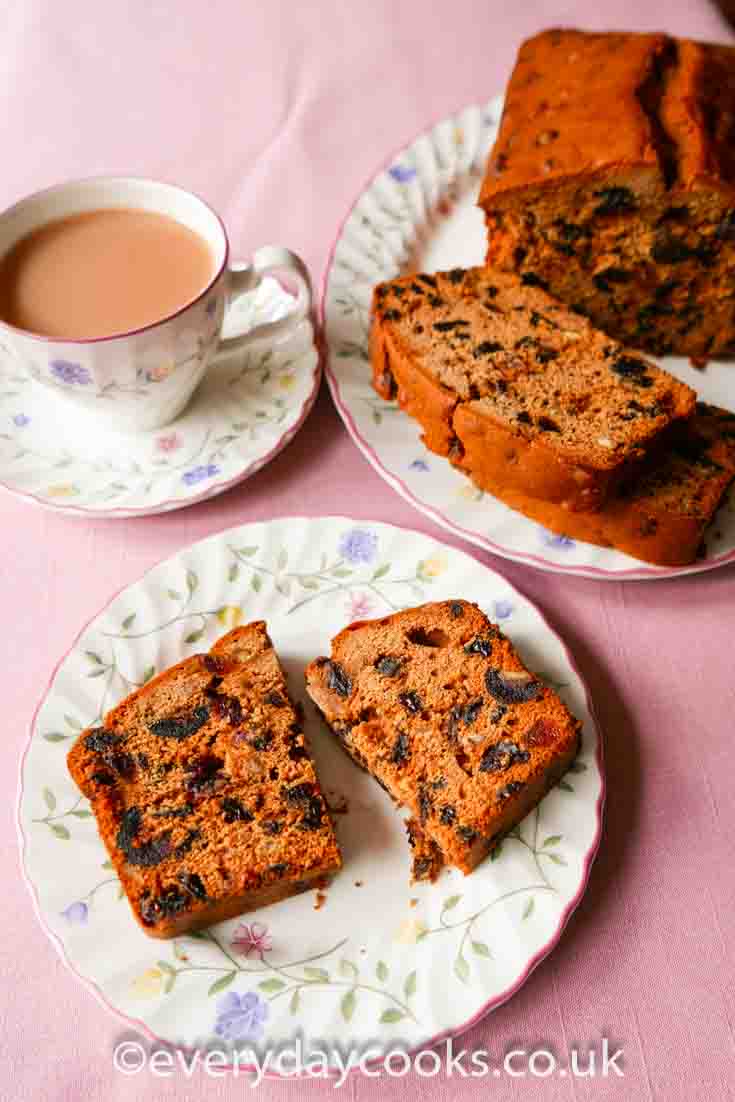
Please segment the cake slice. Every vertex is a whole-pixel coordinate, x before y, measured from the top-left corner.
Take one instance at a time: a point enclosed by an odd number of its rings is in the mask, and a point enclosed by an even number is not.
[[[426,445],[470,473],[480,485],[501,497],[508,491],[583,512],[598,509],[637,468],[642,460],[664,447],[671,430],[692,415],[696,398],[692,389],[602,333],[526,279],[484,268],[403,277],[378,285],[374,292],[370,344],[374,387],[384,398],[397,397],[400,406],[421,424]],[[467,453],[467,436],[479,434],[483,444]]]
[[[167,938],[198,929],[308,889],[342,864],[330,817],[305,740],[301,717],[289,697],[285,678],[263,621],[234,629],[218,641],[209,653],[186,658],[129,696],[104,717],[103,726],[83,731],[67,756],[70,773],[91,804],[101,836],[138,922],[152,937]]]
[[[701,552],[705,534],[735,477],[735,413],[699,402],[695,415],[680,436],[649,470],[633,481],[596,513],[573,513],[558,506],[509,492],[502,494],[506,503],[555,532],[568,537],[619,550],[647,562],[664,566],[678,566],[693,563]],[[482,449],[485,443],[481,427],[468,438],[468,456],[471,461],[474,448]]]
[[[672,352],[699,358],[735,354],[735,47],[673,39],[663,34],[597,33],[554,28],[523,42],[508,86],[499,134],[490,154],[479,200],[488,221],[488,263],[536,281],[589,317],[598,326],[626,343],[661,355]]]
[[[493,848],[503,834],[526,816],[563,774],[579,750],[580,725],[556,694],[527,670],[509,640],[473,603],[456,600],[427,604],[377,620],[352,623],[333,639],[331,657],[317,658],[306,670],[307,690],[347,753],[379,782],[398,804],[408,808],[424,836],[438,847],[445,861],[469,873]]]

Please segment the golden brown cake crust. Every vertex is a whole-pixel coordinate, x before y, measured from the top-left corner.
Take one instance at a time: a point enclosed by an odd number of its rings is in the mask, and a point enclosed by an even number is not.
[[[375,777],[397,803],[408,808],[427,839],[437,846],[446,861],[469,873],[497,843],[501,835],[522,819],[563,774],[578,750],[580,726],[557,695],[527,670],[509,640],[476,606],[460,599],[419,606],[378,620],[354,623],[333,639],[330,658],[317,658],[306,670],[307,690],[346,751]],[[426,856],[425,842],[421,840],[422,856]]]
[[[695,393],[665,372],[633,354],[535,286],[512,275],[487,269],[456,269],[451,272],[408,276],[377,285],[373,299],[370,345],[374,388],[384,397],[395,395],[401,407],[421,424],[425,445],[486,481],[492,480],[519,494],[548,501],[572,510],[597,510],[651,450],[663,446],[669,428],[692,415]],[[484,423],[484,446],[467,458],[464,438],[470,420],[473,426]]]
[[[522,45],[509,83],[499,136],[489,157],[479,201],[487,216],[489,264],[543,280],[557,297],[591,318],[595,325],[628,344],[662,355],[675,352],[701,359],[735,354],[735,61],[735,48],[674,39],[666,36],[555,30],[544,32]]]
[[[289,697],[286,682],[263,622],[259,621],[227,633],[208,653],[193,656],[163,672],[106,714],[102,727],[83,731],[67,756],[70,773],[91,804],[99,831],[138,922],[150,936],[164,938],[195,930],[301,891],[342,864],[330,817],[305,741],[302,722]]]
[[[595,513],[571,512],[556,505],[514,491],[491,477],[485,477],[486,425],[481,421],[474,423],[471,410],[467,412],[463,435],[467,460],[475,483],[513,508],[558,534],[606,547],[612,547],[647,562],[662,566],[681,566],[694,562],[700,552],[705,534],[735,477],[735,414],[700,403],[695,415],[683,433],[648,471]]]

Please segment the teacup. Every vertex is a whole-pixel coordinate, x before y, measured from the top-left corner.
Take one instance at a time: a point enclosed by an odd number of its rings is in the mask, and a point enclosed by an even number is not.
[[[198,296],[159,321],[121,334],[83,339],[59,339],[36,334],[0,320],[0,349],[34,380],[68,402],[93,413],[96,421],[124,431],[157,429],[173,420],[183,410],[218,350],[238,348],[263,338],[284,337],[298,325],[311,308],[312,294],[308,272],[300,258],[285,248],[267,245],[257,250],[249,264],[230,264],[228,235],[219,216],[201,199],[175,185],[132,177],[102,177],[65,183],[27,197],[0,215],[0,256],[4,256],[15,244],[41,226],[74,215],[113,208],[152,212],[173,218],[201,237],[209,246],[213,261],[211,278]],[[256,326],[245,333],[222,339],[222,330],[231,302],[242,294],[254,290],[265,275],[283,273],[296,292],[293,309],[283,318]]]

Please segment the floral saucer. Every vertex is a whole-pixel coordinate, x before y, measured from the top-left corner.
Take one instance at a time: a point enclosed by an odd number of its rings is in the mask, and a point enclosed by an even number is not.
[[[664,567],[647,564],[615,550],[556,535],[476,488],[464,475],[424,446],[417,423],[400,412],[396,403],[382,401],[371,388],[367,345],[368,313],[374,284],[414,269],[432,271],[483,264],[486,236],[483,218],[476,200],[488,152],[496,137],[503,102],[497,98],[482,106],[472,106],[441,122],[391,159],[359,197],[339,231],[330,259],[323,286],[322,315],[328,352],[326,374],[335,404],[357,446],[380,475],[411,504],[446,529],[493,553],[549,571],[607,580],[664,578],[711,569],[735,560],[735,495],[724,505],[707,533],[703,556],[687,567]],[[733,406],[733,366],[724,362],[711,362],[702,372],[680,357],[666,357],[662,366],[696,390],[702,400],[731,410]]]
[[[343,1050],[372,1044],[382,1053],[400,1043],[414,1049],[460,1031],[512,995],[556,942],[584,890],[600,837],[603,791],[600,743],[585,686],[566,647],[534,606],[497,573],[464,553],[410,530],[338,517],[292,518],[236,527],[184,549],[117,595],[72,643],[37,711],[22,765],[19,813],[23,867],[42,923],[71,969],[108,1006],[138,1028],[175,1045],[192,1046],[234,1044],[233,1060],[251,1067],[250,1047],[277,1048],[301,1036],[306,1053],[322,1039]],[[343,851],[345,866],[320,896],[311,891],[197,934],[154,942],[134,923],[84,800],[66,769],[66,753],[81,729],[97,722],[119,699],[170,664],[209,647],[221,633],[245,620],[265,619],[289,678],[290,690],[305,706],[307,730]],[[317,655],[328,653],[330,639],[349,622],[428,600],[445,600],[459,595],[478,604],[507,631],[532,669],[556,688],[583,724],[582,750],[568,774],[470,877],[446,868],[435,884],[409,885],[410,857],[400,813],[370,777],[350,761],[323,727],[304,690],[304,667]]]
[[[311,409],[320,382],[320,365],[311,322],[306,318],[292,335],[279,342],[258,342],[245,352],[218,355],[185,411],[170,426],[154,431],[116,434],[96,426],[89,414],[66,406],[62,411],[51,393],[20,372],[8,354],[0,347],[0,486],[39,505],[69,514],[99,517],[129,517],[170,511],[218,494],[258,471],[290,442]],[[272,321],[287,313],[292,299],[276,280],[266,277],[255,292],[234,303],[232,328],[241,332],[257,322]]]

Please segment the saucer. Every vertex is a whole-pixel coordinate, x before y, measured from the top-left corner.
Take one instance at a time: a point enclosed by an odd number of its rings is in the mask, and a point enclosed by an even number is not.
[[[173,423],[161,429],[136,433],[114,433],[97,425],[86,412],[60,406],[58,398],[20,372],[9,354],[0,346],[0,487],[41,506],[69,514],[115,518],[155,514],[177,509],[216,495],[257,472],[290,442],[313,406],[320,380],[320,365],[311,322],[306,318],[293,333],[278,342],[258,341],[245,351],[219,354],[186,409]],[[232,321],[223,335],[246,330],[257,323],[276,320],[288,313],[292,298],[275,279],[265,278],[255,291],[232,304]]]

